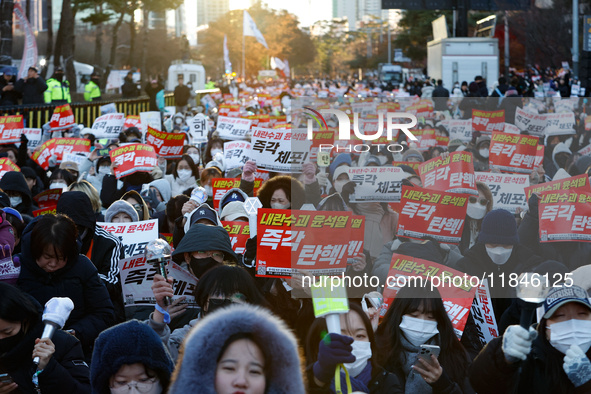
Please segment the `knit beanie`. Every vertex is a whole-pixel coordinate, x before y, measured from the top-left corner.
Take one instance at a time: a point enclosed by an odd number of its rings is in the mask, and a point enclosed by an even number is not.
[[[517,231],[517,227],[514,216],[509,211],[502,209],[496,209],[491,211],[484,217],[478,239],[479,243],[517,246],[519,243],[519,237]]]
[[[109,223],[112,222],[113,217],[119,213],[125,213],[131,217],[133,223],[139,221],[139,217],[137,212],[131,204],[124,200],[117,200],[108,208],[105,214],[105,221]]]
[[[159,192],[161,196],[164,201],[164,203],[168,203],[168,202],[172,196],[172,192],[170,184],[167,180],[163,179],[160,179],[153,181],[148,184],[151,187],[155,187]]]
[[[415,158],[420,160],[420,162],[424,162],[424,158],[420,152],[418,150],[414,149],[410,149],[403,153],[403,162],[407,162],[409,158]]]

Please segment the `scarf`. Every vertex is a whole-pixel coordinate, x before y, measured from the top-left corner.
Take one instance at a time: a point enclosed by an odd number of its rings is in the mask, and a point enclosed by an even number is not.
[[[404,392],[410,394],[432,394],[433,392],[432,387],[425,381],[421,375],[412,368],[412,365],[418,363],[417,358],[421,347],[411,344],[401,333],[400,337],[401,343],[405,349],[403,358],[402,368],[406,378]],[[434,342],[434,337],[427,342]]]
[[[370,361],[368,360],[366,367],[355,377],[350,376],[352,392],[358,392],[369,393],[370,391],[368,387],[372,376],[372,366]],[[344,394],[349,394],[347,390],[346,377],[345,373],[341,370],[340,376],[341,380],[341,389]],[[331,394],[335,394],[336,392],[334,377],[331,383]]]

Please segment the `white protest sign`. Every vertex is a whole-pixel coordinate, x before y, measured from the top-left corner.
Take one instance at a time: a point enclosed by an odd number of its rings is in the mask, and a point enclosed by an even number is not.
[[[368,115],[377,113],[376,112],[377,105],[373,102],[354,102],[356,103],[351,103],[352,112],[355,113],[359,113],[359,119],[364,118]]]
[[[565,135],[576,134],[574,129],[575,125],[575,120],[573,112],[569,111],[570,112],[558,113],[552,113],[546,115],[547,123],[545,131],[545,136],[561,135]]]
[[[69,154],[64,154],[62,161],[63,162],[74,162],[79,166],[81,166],[83,162],[87,159],[87,156],[81,155],[80,154],[68,153]]]
[[[570,100],[566,99],[563,100],[555,101],[554,105],[555,113],[570,112],[572,112],[574,108],[574,102]]]
[[[536,108],[537,111],[543,111],[547,108],[545,108],[545,104],[541,101],[536,99],[530,99],[529,102],[529,104],[535,108]]]
[[[521,132],[521,131],[517,126],[507,123],[505,123],[504,133],[515,134],[520,134]]]
[[[571,87],[571,97],[575,97],[579,96],[580,90],[580,85],[576,84],[573,84]]]
[[[148,126],[153,128],[161,132],[161,116],[160,112],[156,111],[151,111],[149,112],[140,112],[140,129],[143,135],[148,131]]]
[[[119,261],[119,266],[121,279],[124,304],[126,307],[137,306],[153,306],[157,303],[151,288],[154,276],[158,271],[154,265],[147,264],[143,255],[126,258]],[[197,307],[193,293],[198,279],[172,261],[167,266],[167,271],[168,277],[173,278],[173,293],[172,300],[174,301],[181,297],[187,297],[179,304],[186,304],[190,308],[195,308]]]
[[[22,134],[26,135],[27,139],[28,139],[27,148],[33,150],[38,146],[41,140],[42,136],[42,129],[34,128],[25,128],[22,130]],[[16,148],[20,147],[20,141],[19,143],[15,143]]]
[[[529,175],[504,174],[485,172],[475,172],[476,180],[485,183],[489,188],[493,196],[493,209],[504,209],[514,214],[518,208],[528,209],[525,188],[530,186],[529,179]]]
[[[246,141],[232,141],[224,143],[224,163],[226,167],[226,171],[233,168],[242,167],[249,159],[251,152],[251,144]]]
[[[158,219],[156,219],[137,222],[119,223],[114,223],[96,222],[107,231],[120,238],[121,241],[124,247],[125,258],[139,255],[143,256],[145,252],[145,247],[149,242],[158,238]]]
[[[591,144],[590,144],[579,150],[578,153],[583,156],[591,156]]]
[[[220,139],[231,140],[243,140],[250,131],[252,120],[250,119],[237,118],[221,116],[218,116],[216,129],[219,133]]]
[[[255,161],[259,169],[276,172],[283,172],[288,173],[301,171],[303,163],[307,161],[310,151],[312,141],[306,139],[307,135],[305,130],[295,131],[297,130],[272,129],[253,127],[251,145],[252,143],[251,160]],[[292,139],[297,142],[292,144]]]
[[[207,117],[203,114],[198,114],[193,117],[189,123],[189,131],[192,138],[192,143],[195,144],[204,143],[208,141],[209,125]]]
[[[204,96],[203,96],[200,101],[203,106],[210,110],[211,109],[217,106],[213,98],[208,94]]]
[[[120,133],[122,132],[125,121],[125,115],[121,113],[112,113],[101,116],[94,121],[92,128],[92,132],[97,139],[106,138],[113,139],[118,138]]]
[[[546,127],[547,121],[546,115],[541,115],[532,113],[517,107],[516,110],[515,120],[515,124],[519,129],[523,131],[528,131],[532,135],[538,136],[543,135]]]
[[[477,290],[471,310],[471,313],[479,333],[479,337],[482,347],[492,340],[500,335],[496,322],[487,279],[484,279]]]
[[[468,142],[472,140],[472,119],[468,119],[464,120],[450,120],[446,127],[449,133],[449,137],[450,141],[454,139],[459,139],[465,142]]]
[[[371,166],[369,167],[354,167],[348,169],[349,180],[356,183],[355,193],[350,196],[350,202],[399,202],[401,197],[401,186],[402,180],[409,176],[399,167],[383,167]]]
[[[117,109],[115,104],[113,103],[111,103],[100,107],[101,115],[111,114],[113,113],[117,113]]]

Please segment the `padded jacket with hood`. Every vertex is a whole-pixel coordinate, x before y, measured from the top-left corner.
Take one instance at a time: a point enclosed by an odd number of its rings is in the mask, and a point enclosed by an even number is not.
[[[33,220],[25,229],[21,238],[22,248],[22,253],[18,255],[21,265],[21,270],[16,286],[32,296],[42,305],[54,297],[68,297],[74,302],[74,308],[64,326],[65,330],[71,329],[75,330],[76,336],[80,341],[87,355],[99,333],[114,323],[114,309],[107,290],[98,275],[96,267],[84,255],[78,255],[77,259],[67,261],[64,267],[52,273],[48,273],[39,267],[32,255],[31,234],[40,217]]]
[[[0,187],[4,192],[11,191],[15,191],[20,193],[22,197],[22,203],[14,208],[22,214],[32,216],[32,211],[38,209],[38,207],[34,205],[30,190],[23,175],[19,172],[13,171],[8,171],[0,180]]]

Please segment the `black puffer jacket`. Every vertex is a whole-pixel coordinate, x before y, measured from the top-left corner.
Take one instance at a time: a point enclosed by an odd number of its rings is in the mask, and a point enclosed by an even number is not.
[[[370,389],[369,394],[402,394],[404,393],[396,376],[380,367],[376,369],[376,371],[372,373],[372,378],[366,387]],[[317,385],[314,380],[313,369],[313,364],[307,368],[308,388],[308,392],[311,394],[327,394],[331,393],[331,385],[327,384],[321,387]]]
[[[114,309],[107,290],[98,275],[97,268],[84,256],[80,254],[76,260],[69,260],[63,268],[53,273],[47,273],[38,266],[32,255],[31,233],[40,218],[36,218],[25,228],[21,240],[23,252],[15,257],[19,258],[21,265],[21,270],[17,285],[21,290],[31,295],[43,306],[52,297],[69,297],[73,302],[75,306],[63,329],[75,329],[76,336],[80,341],[86,354],[90,353],[94,341],[100,332],[114,324]]]
[[[40,77],[35,78],[28,78],[26,81],[23,79],[18,80],[15,86],[15,90],[22,94],[22,105],[33,104],[38,104],[45,105],[44,97],[44,93],[47,89],[47,85],[45,81]]]
[[[19,192],[22,197],[22,202],[17,207],[13,207],[22,214],[32,216],[32,211],[38,209],[38,207],[34,205],[30,190],[22,173],[14,171],[9,171],[0,180],[0,188],[5,192],[12,191]]]

